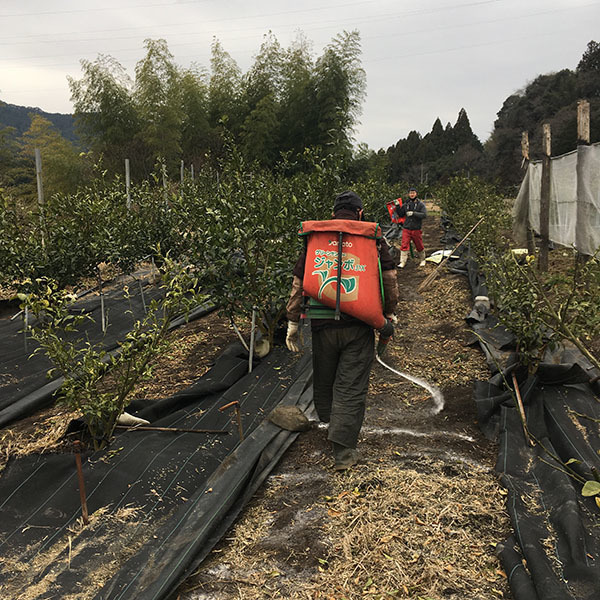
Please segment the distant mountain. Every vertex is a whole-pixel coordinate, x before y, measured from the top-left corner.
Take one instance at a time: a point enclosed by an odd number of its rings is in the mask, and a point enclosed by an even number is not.
[[[17,131],[16,135],[21,136],[29,127],[31,123],[30,113],[35,113],[40,115],[54,124],[63,137],[74,143],[80,142],[74,130],[74,119],[72,114],[48,113],[36,107],[27,107],[4,103],[0,99],[0,128],[5,127],[14,127]]]

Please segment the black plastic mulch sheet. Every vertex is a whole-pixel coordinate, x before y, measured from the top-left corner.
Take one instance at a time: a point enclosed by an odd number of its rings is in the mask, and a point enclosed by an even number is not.
[[[247,357],[231,351],[222,354],[213,368],[191,388],[171,399],[147,405],[138,415],[163,415],[151,424],[166,427],[225,430],[227,434],[128,431],[118,434],[109,449],[84,457],[84,474],[91,524],[80,527],[81,510],[74,455],[34,456],[11,461],[0,479],[0,555],[2,559],[0,595],[17,598],[27,592],[27,598],[159,599],[168,597],[176,586],[207,554],[297,434],[284,431],[264,418],[279,403],[298,405],[304,410],[312,399],[310,354],[300,358],[277,348],[248,375]],[[245,439],[240,443],[234,409],[218,410],[236,399],[240,404]]]
[[[507,505],[514,531],[513,537],[497,547],[516,600],[597,600],[600,596],[600,512],[593,499],[581,496],[581,484],[574,481],[551,456],[556,456],[565,464],[572,458],[581,462],[568,465],[585,478],[591,478],[590,470],[593,466],[600,471],[600,458],[596,452],[600,447],[600,403],[593,389],[586,383],[561,385],[557,380],[562,376],[566,382],[573,381],[575,369],[565,369],[563,365],[547,365],[542,376],[552,379],[552,384],[546,384],[541,377],[522,379],[519,386],[523,399],[528,429],[539,443],[532,446],[528,443],[512,397],[503,387],[481,383],[476,387],[475,396],[482,429],[489,434],[497,430],[500,448],[496,467],[508,492]]]
[[[10,318],[0,319],[0,428],[28,415],[51,402],[53,395],[62,383],[62,377],[49,381],[46,374],[53,365],[43,352],[31,357],[38,344],[31,337],[25,341],[23,315],[12,320]],[[88,314],[93,320],[85,320],[80,331],[69,335],[79,337],[83,336],[93,344],[101,344],[106,351],[114,350],[132,327],[136,320],[143,318],[146,306],[161,295],[160,289],[129,277],[124,283],[129,283],[129,297],[126,297],[122,286],[113,286],[105,291],[104,297],[106,333],[102,332],[101,300],[99,295],[87,295],[74,304],[73,310]],[[214,308],[209,302],[194,317],[205,314]],[[29,324],[35,326],[34,320]]]
[[[476,382],[474,392],[479,424],[486,437],[499,440],[499,453],[496,468],[507,491],[507,506],[514,534],[497,548],[515,600],[600,600],[600,511],[594,499],[581,496],[582,485],[564,472],[564,467],[551,456],[564,463],[576,459],[568,466],[586,479],[591,479],[592,467],[600,471],[600,390],[597,383],[590,383],[599,374],[575,348],[561,348],[546,357],[533,378],[518,366],[514,337],[484,310],[474,316],[472,312],[467,320],[475,332],[494,375],[489,381]],[[539,443],[531,445],[526,437],[511,391],[513,371],[523,402],[529,431]]]

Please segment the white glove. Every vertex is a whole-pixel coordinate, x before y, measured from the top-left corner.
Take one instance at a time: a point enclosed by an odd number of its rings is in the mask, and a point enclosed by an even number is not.
[[[287,333],[286,340],[286,345],[289,350],[293,352],[300,352],[299,340],[298,323],[292,321],[288,321]]]
[[[130,414],[124,411],[117,419],[117,424],[124,426],[130,426],[132,427],[138,425],[149,425],[150,423],[148,420],[137,417]]]
[[[407,211],[406,214],[406,216],[410,217],[413,216],[413,211]]]
[[[393,314],[386,314],[385,317],[390,321],[391,321],[394,326],[396,326],[398,323],[398,319],[396,315],[392,313]]]

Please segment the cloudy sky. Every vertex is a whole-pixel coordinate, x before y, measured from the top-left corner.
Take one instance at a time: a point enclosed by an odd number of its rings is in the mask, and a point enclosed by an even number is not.
[[[538,75],[566,68],[575,69],[590,40],[600,41],[600,0],[305,0],[299,3],[282,0],[42,0],[0,0],[0,100],[17,105],[36,106],[48,112],[73,112],[66,76],[81,77],[80,59],[94,60],[99,53],[113,56],[133,77],[135,64],[143,55],[143,39],[165,38],[179,66],[187,67],[194,62],[209,69],[211,42],[215,36],[244,72],[249,68],[266,32],[271,30],[284,48],[301,32],[312,42],[315,56],[342,30],[359,30],[362,41],[362,63],[367,75],[367,96],[355,139],[375,149],[386,148],[413,130],[427,134],[436,118],[454,124],[460,109],[465,107],[475,134],[484,142],[489,136],[497,113],[506,97],[522,88]]]

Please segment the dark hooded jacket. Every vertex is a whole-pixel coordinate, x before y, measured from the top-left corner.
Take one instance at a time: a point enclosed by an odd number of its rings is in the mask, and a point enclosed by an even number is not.
[[[403,204],[395,209],[397,216],[401,218],[406,216],[403,228],[409,230],[418,230],[422,229],[422,220],[426,218],[427,214],[425,204],[418,198],[416,196],[414,200],[409,199],[405,200]],[[410,217],[405,215],[410,211],[414,212]]]

